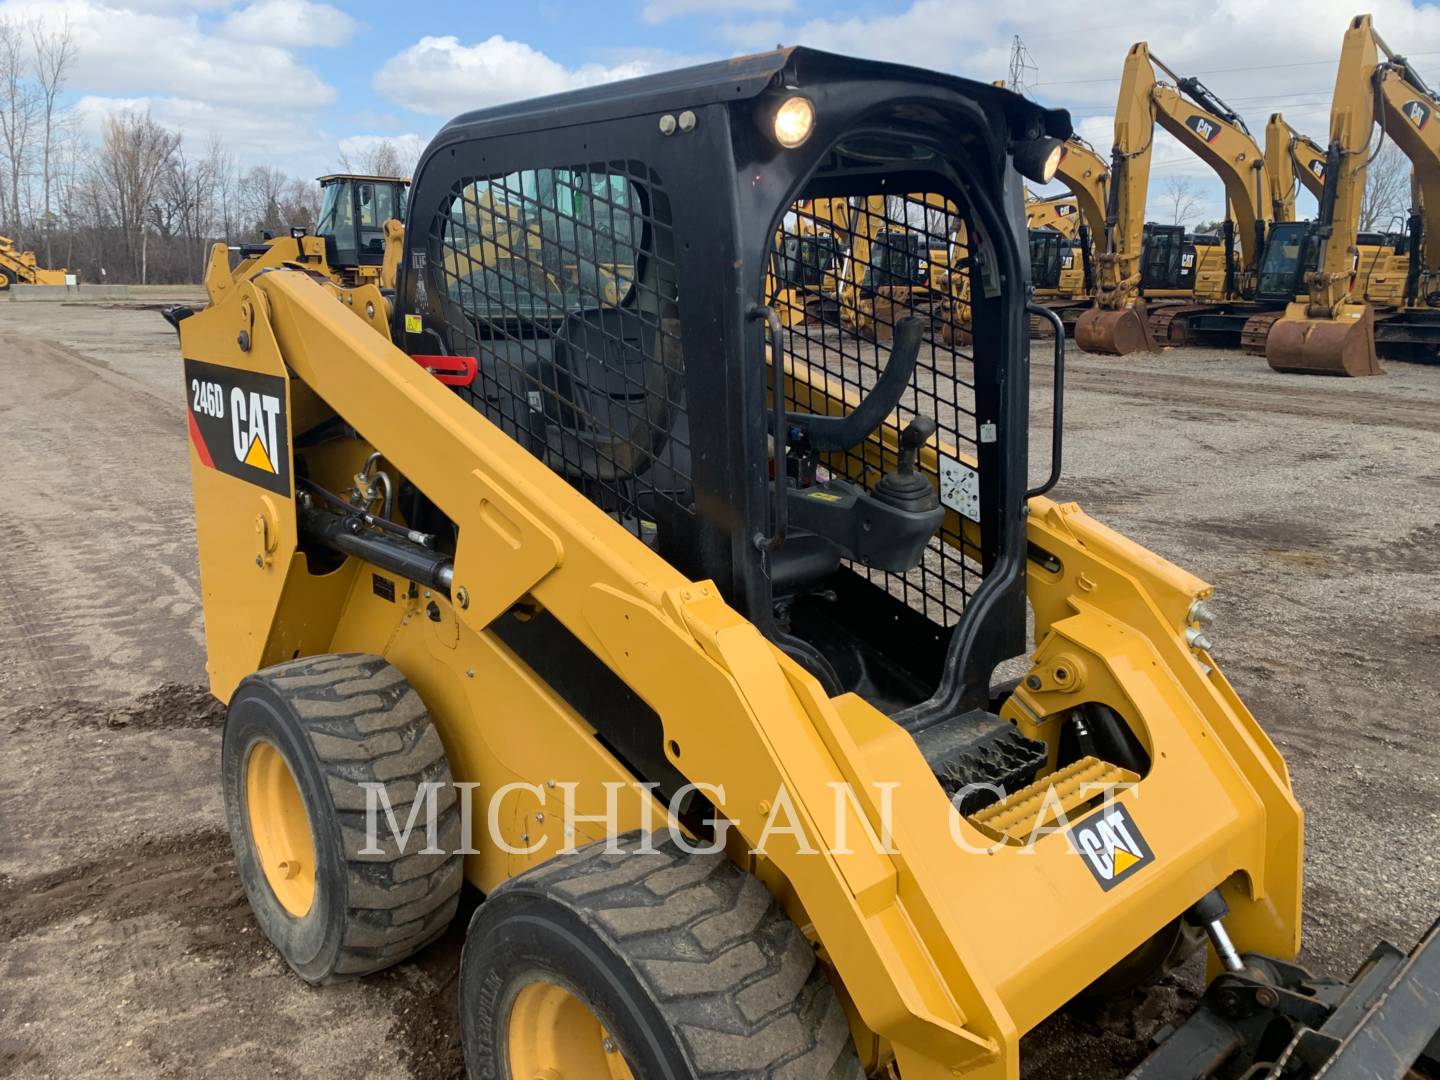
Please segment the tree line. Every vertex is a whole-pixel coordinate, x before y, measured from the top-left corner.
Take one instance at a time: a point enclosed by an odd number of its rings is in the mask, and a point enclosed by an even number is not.
[[[319,214],[319,185],[265,164],[242,169],[217,135],[200,146],[142,112],[117,112],[102,119],[98,137],[88,140],[80,130],[79,117],[62,100],[77,53],[69,24],[0,17],[0,232],[22,249],[33,249],[44,267],[66,267],[87,282],[187,283],[200,281],[211,244],[218,240],[234,245],[285,232],[293,225],[313,226]],[[340,155],[341,169],[403,176],[403,164],[394,145],[382,141],[353,162]]]

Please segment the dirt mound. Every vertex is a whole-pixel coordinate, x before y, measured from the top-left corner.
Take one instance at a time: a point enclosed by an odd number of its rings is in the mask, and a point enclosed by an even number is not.
[[[240,931],[250,916],[234,866],[230,840],[223,830],[211,830],[182,837],[138,842],[108,858],[76,864],[52,873],[17,881],[7,878],[0,881],[0,940],[15,940],[82,914],[112,922],[142,914],[168,914],[193,931],[190,943],[231,950],[254,942]]]
[[[105,726],[143,729],[220,728],[223,724],[227,707],[202,686],[173,683],[165,683],[155,689],[142,694],[130,704],[111,711],[104,719]]]
[[[218,729],[224,724],[226,706],[212,696],[205,687],[193,684],[165,683],[122,704],[69,697],[60,698],[39,706],[6,708],[0,711],[0,717],[8,723],[23,727],[38,726],[48,728],[71,729],[81,727],[145,730]]]

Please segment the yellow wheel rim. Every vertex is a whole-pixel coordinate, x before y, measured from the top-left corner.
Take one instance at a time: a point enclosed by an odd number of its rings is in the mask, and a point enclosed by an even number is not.
[[[247,765],[245,798],[250,833],[257,857],[266,879],[277,900],[290,915],[301,918],[311,909],[316,891],[316,862],[313,839],[303,798],[288,762],[273,744],[261,741],[252,746]]]
[[[591,1008],[572,992],[553,982],[538,980],[525,986],[515,998],[508,1020],[508,1054],[511,1080],[634,1080],[634,1076],[619,1049]]]

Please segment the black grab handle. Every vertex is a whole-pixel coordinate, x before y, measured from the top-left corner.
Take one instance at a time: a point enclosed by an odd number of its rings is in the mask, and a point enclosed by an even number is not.
[[[1031,302],[1026,305],[1027,313],[1046,319],[1051,323],[1055,334],[1054,387],[1051,470],[1047,479],[1041,486],[1026,491],[1026,500],[1048,493],[1057,483],[1061,474],[1063,454],[1063,401],[1064,379],[1065,333],[1062,319],[1052,310]]]
[[[822,453],[848,450],[862,442],[893,413],[913,378],[925,328],[924,322],[916,316],[906,316],[895,324],[892,348],[880,377],[854,410],[842,416],[807,413],[788,413],[786,420],[803,434],[812,450]]]
[[[788,529],[788,504],[787,433],[784,387],[784,336],[782,323],[774,307],[752,303],[747,312],[748,317],[766,322],[770,336],[772,383],[772,417],[774,501],[772,531],[769,537],[759,532],[754,538],[755,547],[763,552],[773,551],[783,545]]]

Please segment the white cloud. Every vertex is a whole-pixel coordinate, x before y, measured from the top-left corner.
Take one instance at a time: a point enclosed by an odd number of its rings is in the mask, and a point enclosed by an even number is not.
[[[311,47],[332,47],[341,45],[350,39],[357,27],[355,20],[338,8],[311,0],[257,0],[248,6],[229,15],[221,25],[220,34],[235,40],[284,46]]]
[[[165,96],[110,96],[86,95],[74,103],[82,132],[92,140],[98,140],[104,117],[119,112],[148,112],[156,122],[183,135],[187,154],[202,155],[211,136],[219,136],[242,169],[261,164],[273,164],[302,178],[319,175],[336,164],[325,150],[326,143],[319,143],[313,116],[280,110],[253,110],[240,105],[218,104],[189,98]]]
[[[642,19],[648,24],[657,25],[678,17],[719,14],[727,15],[739,12],[762,12],[776,14],[794,10],[796,0],[650,0],[642,10]]]
[[[464,45],[454,36],[426,36],[386,61],[372,79],[375,91],[399,104],[423,113],[450,116],[469,110],[644,74],[652,68],[643,60],[611,65],[589,64],[573,69],[567,68],[527,44],[496,35],[475,44]]]
[[[182,98],[219,105],[249,106],[261,114],[269,106],[318,108],[335,100],[336,91],[288,50],[269,44],[239,44],[204,29],[194,13],[159,13],[132,10],[93,0],[63,0],[57,3],[39,3],[34,0],[11,0],[0,5],[0,13],[57,23],[68,18],[77,50],[70,83],[73,89],[105,95],[149,94]]]

